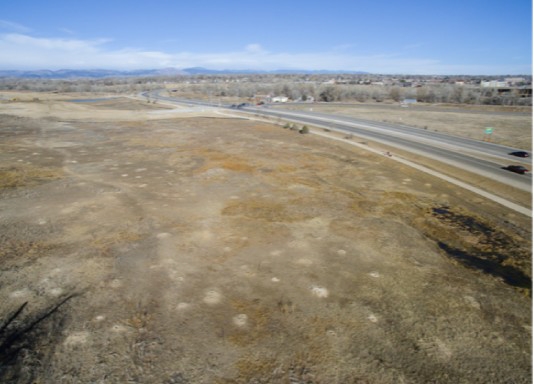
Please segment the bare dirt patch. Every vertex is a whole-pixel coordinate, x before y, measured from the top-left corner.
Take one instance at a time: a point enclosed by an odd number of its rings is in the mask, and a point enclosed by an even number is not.
[[[76,109],[43,117],[39,108],[16,112],[2,103],[0,162],[3,170],[27,171],[21,182],[4,184],[0,191],[1,274],[0,279],[0,377],[3,382],[19,383],[136,382],[187,383],[444,383],[531,382],[531,220],[472,194],[380,156],[347,145],[253,121],[196,117],[136,121],[120,114],[105,122],[109,108],[104,106],[97,120],[63,118],[76,115]]]

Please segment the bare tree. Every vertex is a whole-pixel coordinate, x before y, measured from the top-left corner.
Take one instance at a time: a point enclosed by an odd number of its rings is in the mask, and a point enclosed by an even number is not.
[[[399,87],[393,87],[392,89],[391,87],[389,94],[390,98],[397,102],[399,102],[401,99],[401,91]]]

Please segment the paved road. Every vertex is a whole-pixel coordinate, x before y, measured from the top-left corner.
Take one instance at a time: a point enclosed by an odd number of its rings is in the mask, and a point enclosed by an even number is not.
[[[502,169],[503,166],[516,163],[524,163],[531,164],[531,159],[518,159],[507,154],[518,149],[485,142],[477,141],[400,125],[372,121],[343,116],[304,111],[296,112],[262,107],[246,106],[239,109],[239,111],[276,117],[301,123],[345,132],[367,140],[378,142],[436,160],[506,184],[524,191],[532,192],[532,178],[531,174],[521,175]],[[183,104],[216,107],[220,105],[202,101],[181,99],[163,96],[154,91],[151,96],[158,99]],[[220,107],[230,108],[226,104]]]
[[[519,150],[514,148],[499,145],[492,143],[479,141],[426,130],[407,126],[400,124],[385,123],[339,115],[335,115],[306,111],[304,115],[313,117],[326,121],[340,122],[349,126],[371,130],[393,136],[403,137],[432,146],[460,150],[467,155],[485,158],[492,157],[499,161],[510,162],[519,162],[529,164],[533,163],[531,158],[524,159],[512,158],[508,152]],[[293,113],[297,116],[304,114],[299,111],[289,111],[281,110],[286,114]]]

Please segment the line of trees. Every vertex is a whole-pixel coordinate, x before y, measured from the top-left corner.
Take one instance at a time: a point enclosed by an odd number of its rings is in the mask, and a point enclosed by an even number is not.
[[[487,88],[471,85],[440,84],[415,87],[383,86],[375,85],[341,84],[279,83],[264,84],[258,83],[246,83],[208,84],[186,84],[179,87],[180,91],[212,97],[231,97],[252,99],[256,95],[285,96],[294,101],[345,102],[378,102],[389,101],[400,102],[406,99],[415,99],[419,102],[432,103],[446,103],[492,105],[507,105],[532,106],[532,97],[515,93],[513,89],[506,93],[500,93],[497,88]]]
[[[57,92],[64,93],[79,92],[108,93],[125,94],[141,92],[150,90],[161,89],[163,86],[163,81],[155,78],[135,78],[125,77],[121,78],[91,79],[33,79],[11,78],[0,78],[0,90],[24,91],[45,92]]]
[[[286,96],[293,101],[346,102],[378,102],[387,101],[400,102],[405,99],[415,99],[420,102],[433,103],[454,103],[500,105],[532,105],[532,96],[525,93],[521,94],[512,88],[505,92],[496,88],[485,87],[475,84],[460,85],[448,83],[424,84],[413,87],[394,85],[377,85],[370,82],[364,83],[353,81],[342,84],[329,83],[323,78],[306,78],[285,75],[209,76],[151,77],[129,77],[94,79],[34,79],[0,78],[0,90],[9,90],[47,92],[84,92],[129,94],[163,88],[172,83],[176,92],[207,98],[211,97],[224,98],[251,99],[258,95]]]

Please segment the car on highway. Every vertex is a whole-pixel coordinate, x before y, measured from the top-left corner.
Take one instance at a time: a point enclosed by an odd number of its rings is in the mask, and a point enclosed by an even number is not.
[[[524,151],[517,151],[509,153],[509,155],[515,156],[517,157],[521,157],[526,158],[524,157],[529,157],[529,153]]]
[[[235,108],[240,109],[244,107],[249,106],[249,104],[247,103],[242,103],[238,104],[234,104],[230,105],[230,108]]]
[[[512,172],[520,174],[524,174],[528,172],[529,172],[529,170],[523,166],[519,165],[510,165],[502,168]]]

